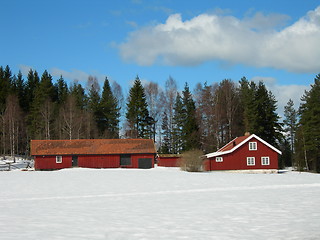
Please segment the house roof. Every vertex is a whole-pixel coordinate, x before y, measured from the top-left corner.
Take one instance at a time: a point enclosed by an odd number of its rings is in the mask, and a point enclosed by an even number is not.
[[[96,155],[105,154],[129,154],[146,153],[155,154],[156,152],[155,146],[153,140],[149,139],[79,139],[75,140],[31,140],[31,155],[89,155],[98,154]]]
[[[282,154],[282,152],[273,146],[254,134],[250,134],[252,135],[238,137],[234,139],[224,146],[217,151],[212,153],[211,153],[204,155],[208,158],[214,157],[227,154],[232,152],[234,151],[243,145],[247,142],[254,138],[261,142],[279,154]]]
[[[182,157],[181,154],[158,154],[159,157],[162,158],[160,157],[167,158],[178,158]]]

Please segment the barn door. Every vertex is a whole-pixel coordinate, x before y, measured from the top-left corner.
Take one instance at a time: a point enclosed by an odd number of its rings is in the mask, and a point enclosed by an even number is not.
[[[78,156],[72,156],[72,165],[73,167],[77,167],[78,165]]]
[[[139,158],[138,161],[138,168],[147,169],[152,168],[152,158]]]

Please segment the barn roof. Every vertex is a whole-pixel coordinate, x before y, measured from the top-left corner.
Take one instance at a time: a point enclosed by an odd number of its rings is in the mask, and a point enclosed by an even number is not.
[[[105,154],[129,154],[148,153],[155,154],[156,152],[155,146],[153,140],[149,139],[79,139],[75,140],[31,140],[31,155],[89,155],[98,154],[96,155]]]
[[[261,142],[279,154],[282,154],[282,152],[273,146],[254,134],[250,134],[252,135],[238,137],[234,139],[224,146],[217,151],[212,153],[211,153],[204,155],[208,158],[214,157],[227,154],[232,152],[234,151],[247,142],[254,138]]]

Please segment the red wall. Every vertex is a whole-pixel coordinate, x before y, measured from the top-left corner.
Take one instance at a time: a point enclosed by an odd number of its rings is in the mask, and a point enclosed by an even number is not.
[[[180,158],[178,157],[159,157],[158,160],[158,166],[169,167],[178,167],[179,165]]]
[[[256,139],[252,138],[251,140],[233,152],[229,154],[221,155],[223,158],[223,162],[216,162],[215,157],[209,159],[204,161],[204,166],[205,170],[237,170],[260,169],[278,169],[278,153],[274,151]],[[247,157],[255,157],[255,166],[247,166]],[[257,150],[253,151],[249,151],[249,142],[257,142]],[[261,157],[269,157],[270,161],[270,165],[261,165]]]
[[[154,154],[136,154],[131,156],[131,165],[127,166],[120,166],[120,155],[78,155],[78,167],[93,168],[116,168],[120,167],[129,168],[138,168],[138,158],[152,158],[152,168],[154,165]],[[62,156],[62,163],[56,163],[56,156],[35,156],[35,170],[52,170],[59,169],[68,168],[72,167],[72,156]]]

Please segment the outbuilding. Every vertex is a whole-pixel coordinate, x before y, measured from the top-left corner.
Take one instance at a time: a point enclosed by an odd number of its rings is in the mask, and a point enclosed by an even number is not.
[[[180,166],[181,156],[180,154],[159,154],[157,160],[158,166],[167,167],[178,167]]]
[[[51,170],[75,167],[94,168],[141,168],[145,169],[154,167],[154,163],[156,154],[155,146],[153,140],[149,139],[79,139],[75,140],[31,140],[31,155],[34,156],[36,170]]]
[[[215,152],[205,155],[204,166],[205,170],[209,171],[218,170],[265,170],[276,171],[278,168],[278,155],[282,154],[281,151],[254,134],[247,134],[244,136],[238,137],[234,139],[230,142]]]

